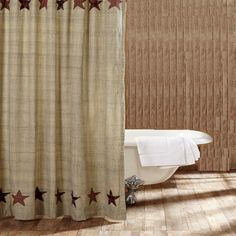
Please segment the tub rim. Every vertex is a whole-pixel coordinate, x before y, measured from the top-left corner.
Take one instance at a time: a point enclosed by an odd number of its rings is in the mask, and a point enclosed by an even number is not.
[[[172,135],[173,137],[173,133],[177,133],[182,136],[191,138],[197,145],[209,144],[210,143],[213,141],[213,138],[208,134],[202,131],[199,131],[187,129],[125,129],[125,135],[124,146],[127,147],[137,147],[134,134],[132,137],[127,137],[129,132],[132,133],[139,132],[145,134],[140,136],[158,136],[160,135],[153,135],[153,133],[159,132],[163,133],[160,136],[165,136],[165,132],[167,133],[169,132],[171,137]],[[148,133],[152,133],[152,135],[148,135]],[[171,136],[171,132],[172,130],[172,134]]]

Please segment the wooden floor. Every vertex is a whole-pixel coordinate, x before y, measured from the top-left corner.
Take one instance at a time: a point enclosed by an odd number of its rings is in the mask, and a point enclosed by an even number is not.
[[[236,235],[236,173],[200,173],[196,172],[189,173],[180,172],[164,184],[148,186],[144,188],[137,194],[138,202],[136,206],[127,209],[127,221],[120,223],[110,223],[102,219],[94,219],[82,222],[75,222],[68,218],[53,220],[44,220],[24,222],[20,221],[16,221],[11,218],[0,220],[0,236],[43,235],[67,235],[76,236],[83,235],[88,236],[92,235],[107,236],[136,236],[140,235],[145,236],[184,235],[200,235],[207,236]]]

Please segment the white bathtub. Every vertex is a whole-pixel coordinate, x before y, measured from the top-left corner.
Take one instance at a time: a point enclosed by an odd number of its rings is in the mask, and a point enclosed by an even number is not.
[[[171,166],[173,167],[168,166],[158,167],[142,167],[140,163],[136,144],[135,137],[140,136],[172,136],[183,135],[192,138],[196,143],[198,145],[210,143],[212,142],[212,137],[205,133],[197,131],[191,130],[160,130],[142,129],[144,130],[138,129],[126,129],[125,132],[125,140],[124,157],[125,179],[130,177],[134,175],[138,176],[139,178],[143,180],[145,185],[151,184],[155,184],[163,182],[170,178],[175,172],[179,166]]]

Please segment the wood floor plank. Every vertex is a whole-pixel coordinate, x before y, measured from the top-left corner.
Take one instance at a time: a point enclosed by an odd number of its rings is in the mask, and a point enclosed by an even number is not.
[[[146,201],[145,208],[145,224],[144,226],[145,230],[150,230],[154,231],[159,230],[166,230],[166,225],[165,212],[163,203],[162,198],[163,197],[161,188],[155,188],[149,187],[151,188],[146,187],[145,190],[145,203]]]
[[[211,229],[210,228],[206,215],[204,211],[201,207],[196,196],[195,191],[196,190],[190,189],[178,189],[178,192],[181,200],[184,206],[183,205],[183,210],[185,213],[186,214],[188,227],[193,231],[208,231]]]
[[[162,189],[163,197],[163,201],[166,218],[166,224],[167,230],[177,230],[175,231],[182,230],[188,230],[188,227],[186,215],[184,211],[183,212],[183,207],[180,201],[180,200],[177,189],[175,188],[164,189],[166,188]]]

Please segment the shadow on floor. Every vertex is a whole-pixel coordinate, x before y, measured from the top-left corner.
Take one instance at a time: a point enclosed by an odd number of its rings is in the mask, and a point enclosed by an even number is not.
[[[220,197],[222,196],[231,194],[236,195],[236,190],[235,188],[233,189],[224,189],[211,191],[207,191],[199,193],[197,192],[193,194],[188,194],[182,195],[180,194],[176,196],[165,198],[167,197],[163,196],[161,198],[149,200],[139,200],[135,205],[135,207],[141,207],[150,205],[161,204],[168,202],[168,204],[181,202],[182,201],[186,201],[197,200],[215,197]]]

